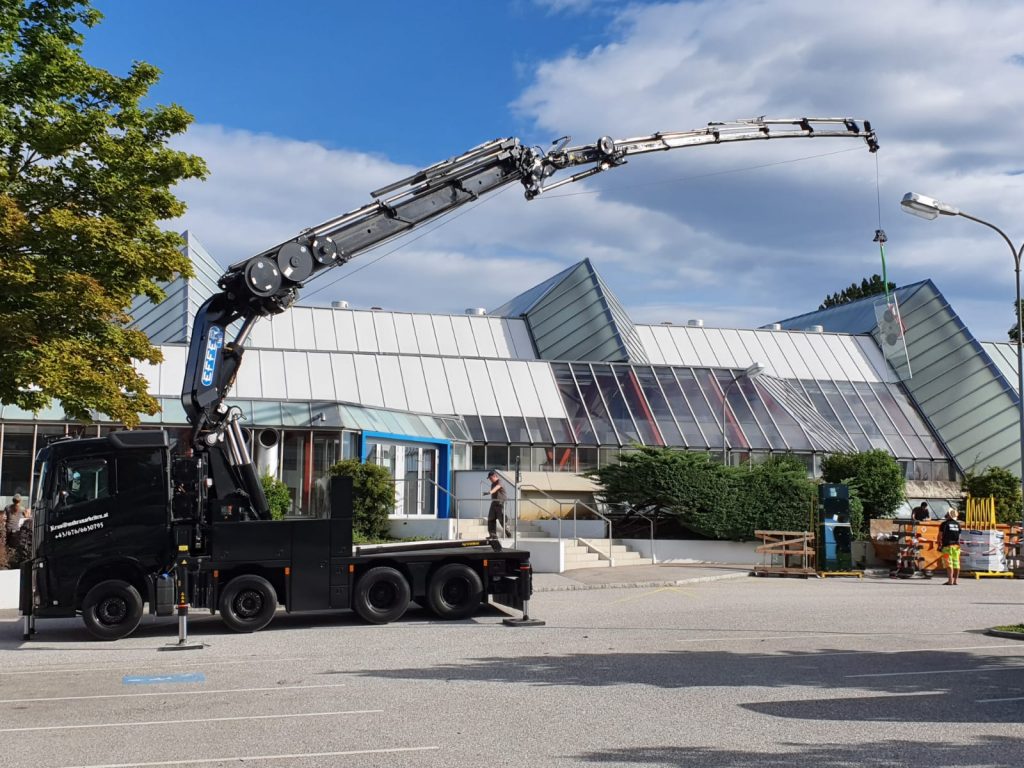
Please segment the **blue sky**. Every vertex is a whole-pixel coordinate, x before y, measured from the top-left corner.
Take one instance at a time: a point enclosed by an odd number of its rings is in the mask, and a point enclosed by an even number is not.
[[[144,2],[98,1],[106,19],[88,34],[85,54],[92,63],[123,74],[134,58],[154,63],[164,71],[152,101],[181,104],[196,116],[195,126],[176,144],[205,157],[212,171],[208,181],[178,187],[190,210],[170,227],[190,229],[223,265],[249,256],[368,200],[368,191],[499,135],[541,145],[569,133],[579,142],[701,127],[708,122],[750,117],[849,116],[871,119],[883,147],[876,157],[854,140],[767,142],[684,150],[638,158],[626,167],[527,203],[515,189],[372,263],[380,253],[333,271],[306,291],[309,304],[345,297],[354,305],[449,313],[473,306],[492,307],[588,255],[636,320],[752,327],[815,309],[824,296],[881,269],[873,232],[880,224],[889,234],[889,278],[901,285],[931,277],[981,338],[1002,340],[1012,319],[1013,269],[1007,246],[991,232],[963,219],[924,222],[899,212],[899,198],[910,189],[939,197],[1024,239],[1021,129],[1024,119],[1024,4],[993,0],[981,14],[965,3],[918,0],[837,5],[788,0],[624,4],[586,0],[516,0],[512,2]]]

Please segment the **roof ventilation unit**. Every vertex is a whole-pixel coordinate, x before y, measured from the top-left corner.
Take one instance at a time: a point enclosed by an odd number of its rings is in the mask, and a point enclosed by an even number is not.
[[[784,329],[781,323],[773,323],[769,326],[770,330],[776,331],[780,331]]]
[[[686,322],[689,327],[703,327],[705,322],[701,319],[691,319]]]
[[[349,302],[345,300],[335,300],[331,302],[331,307],[337,309],[349,309]]]
[[[820,334],[824,332],[824,328],[823,325],[813,325],[807,328],[807,332],[812,333],[816,333]]]
[[[477,316],[485,316],[487,313],[485,308],[479,307],[474,308],[468,308],[464,311],[466,315]]]

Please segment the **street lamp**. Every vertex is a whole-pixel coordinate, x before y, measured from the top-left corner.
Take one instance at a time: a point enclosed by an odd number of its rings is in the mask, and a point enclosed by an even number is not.
[[[1018,249],[1003,231],[991,223],[965,213],[953,206],[920,194],[909,192],[904,195],[900,205],[905,212],[927,219],[935,219],[940,215],[959,216],[981,224],[997,232],[1009,247],[1014,260],[1016,297],[1015,310],[1017,317],[1017,337],[1016,342],[1019,413],[1021,485],[1022,483],[1022,499],[1024,499],[1024,345],[1022,337],[1021,298],[1021,259],[1024,252],[1024,244]]]
[[[727,405],[727,399],[729,391],[744,378],[752,380],[761,375],[765,370],[763,366],[755,362],[741,373],[727,385],[723,391],[722,422],[722,459],[723,465],[727,465],[727,432],[726,427]]]

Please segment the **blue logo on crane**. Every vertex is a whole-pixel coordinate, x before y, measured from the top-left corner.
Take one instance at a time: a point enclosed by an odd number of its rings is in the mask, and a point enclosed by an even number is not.
[[[224,339],[224,331],[218,326],[212,325],[209,331],[203,370],[201,381],[204,386],[212,386],[214,379],[214,375],[217,363],[219,350],[223,347]]]

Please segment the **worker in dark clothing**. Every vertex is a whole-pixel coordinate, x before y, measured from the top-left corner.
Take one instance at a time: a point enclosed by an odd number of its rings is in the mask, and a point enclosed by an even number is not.
[[[505,532],[505,526],[504,505],[507,494],[496,471],[492,470],[487,477],[491,484],[490,490],[484,495],[489,495],[491,499],[488,515],[488,537],[492,539],[497,538],[497,527],[499,523],[503,533]]]
[[[958,510],[950,510],[939,528],[939,547],[945,557],[948,577],[945,585],[957,585],[960,569],[960,536],[962,528],[958,518]]]
[[[923,501],[918,506],[914,508],[911,514],[913,520],[918,522],[930,520],[931,514],[927,502]]]

